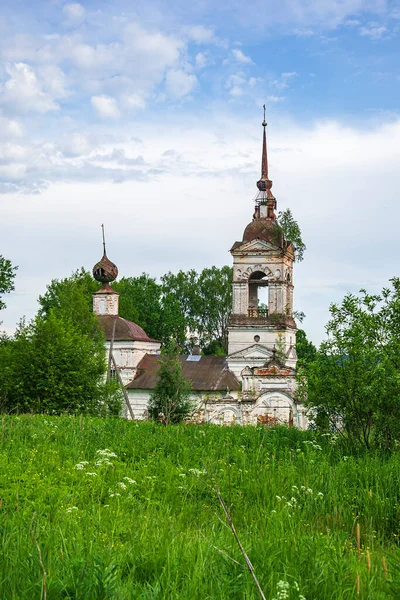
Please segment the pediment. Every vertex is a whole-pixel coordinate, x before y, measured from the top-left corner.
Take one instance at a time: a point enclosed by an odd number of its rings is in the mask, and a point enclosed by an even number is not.
[[[232,254],[241,253],[261,252],[265,252],[277,249],[271,243],[258,239],[248,242],[244,242],[232,249]]]
[[[260,344],[254,344],[246,348],[233,353],[228,356],[228,360],[244,360],[253,359],[268,360],[273,356],[273,352],[264,346]]]
[[[297,353],[295,348],[292,344],[286,354],[287,359],[291,359],[295,360],[299,357],[297,357]]]

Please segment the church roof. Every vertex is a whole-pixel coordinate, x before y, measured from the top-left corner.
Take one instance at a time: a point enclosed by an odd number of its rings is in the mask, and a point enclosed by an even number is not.
[[[149,337],[141,327],[135,323],[115,315],[97,315],[100,326],[103,330],[107,341],[111,341],[112,337],[115,341],[134,341],[157,342],[159,341]],[[113,338],[113,329],[114,331],[114,338]],[[114,328],[114,322],[115,324],[115,331]]]
[[[282,231],[277,223],[266,218],[257,218],[247,225],[243,235],[243,242],[248,242],[257,239],[272,243],[275,246],[282,248],[284,245],[284,240]]]
[[[229,370],[226,358],[217,356],[198,356],[194,357],[182,355],[178,357],[182,365],[182,375],[191,382],[192,391],[214,391],[239,390],[239,383],[233,373]],[[126,387],[129,389],[154,389],[158,379],[158,371],[160,367],[160,356],[146,354],[138,366],[138,376]]]

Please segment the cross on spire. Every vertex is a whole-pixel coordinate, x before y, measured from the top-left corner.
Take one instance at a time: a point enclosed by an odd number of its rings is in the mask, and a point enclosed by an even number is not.
[[[102,232],[103,246],[103,250],[105,256],[106,254],[106,250],[105,235],[104,224],[101,224]]]

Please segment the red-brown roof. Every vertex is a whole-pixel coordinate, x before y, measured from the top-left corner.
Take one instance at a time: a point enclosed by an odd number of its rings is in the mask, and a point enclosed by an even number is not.
[[[107,283],[106,283],[102,285],[102,287],[98,290],[93,293],[96,294],[114,294],[119,296],[119,293],[112,289],[110,285]]]
[[[135,323],[118,316],[110,315],[97,315],[98,317],[99,323],[105,334],[106,340],[110,341],[112,338],[114,329],[114,341],[136,341],[157,342],[159,341],[149,337],[141,327]],[[115,331],[114,328],[114,321],[115,323]]]
[[[192,391],[214,391],[239,390],[239,383],[234,374],[230,371],[225,357],[211,356],[196,356],[194,360],[187,356],[179,356],[182,366],[182,376],[191,382]],[[138,366],[138,376],[126,387],[129,389],[154,389],[155,385],[158,380],[158,370],[160,366],[160,356],[146,354]]]

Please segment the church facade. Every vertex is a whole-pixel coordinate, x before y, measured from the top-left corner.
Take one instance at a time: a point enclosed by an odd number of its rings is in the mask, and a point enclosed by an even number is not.
[[[295,252],[293,245],[285,239],[276,217],[276,200],[272,193],[272,182],[269,178],[266,136],[266,123],[264,117],[261,173],[252,221],[245,228],[242,240],[235,242],[230,251],[233,258],[232,309],[228,331],[228,353],[226,357],[202,356],[198,350],[191,355],[180,357],[183,375],[191,382],[192,392],[197,408],[193,418],[196,422],[255,424],[259,422],[267,424],[287,423],[304,429],[308,426],[305,408],[296,400],[296,324],[293,317],[293,267]],[[105,333],[109,368],[114,369],[125,387],[126,417],[141,420],[146,419],[148,401],[157,381],[161,343],[148,336],[140,326],[118,316],[118,294],[109,285],[118,275],[117,267],[107,258],[104,243],[104,256],[93,270],[94,277],[104,285],[93,295],[93,308]]]

